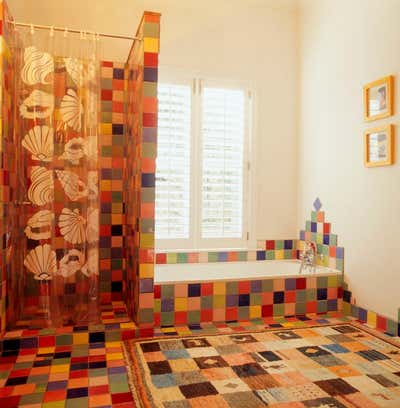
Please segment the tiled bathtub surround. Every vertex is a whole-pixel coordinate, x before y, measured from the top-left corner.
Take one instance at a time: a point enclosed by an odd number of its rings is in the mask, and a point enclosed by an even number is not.
[[[311,219],[306,222],[305,229],[300,231],[300,235],[297,248],[300,254],[304,246],[304,241],[312,241],[316,243],[317,249],[317,264],[342,271],[344,270],[344,248],[338,246],[338,236],[332,232],[332,228],[331,223],[327,222],[325,218],[325,212],[321,211],[322,205],[318,197],[313,203],[314,209],[311,213]]]
[[[217,322],[243,320],[265,317],[303,315],[307,313],[324,313],[331,311],[341,310],[342,294],[342,274],[328,276],[317,276],[293,278],[274,278],[258,280],[223,281],[194,283],[158,284],[154,285],[155,309],[154,317],[156,326],[164,326],[186,324],[194,324],[211,321]]]

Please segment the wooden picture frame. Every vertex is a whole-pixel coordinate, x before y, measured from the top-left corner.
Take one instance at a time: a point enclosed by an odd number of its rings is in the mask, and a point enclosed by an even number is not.
[[[390,75],[367,84],[363,87],[364,101],[364,117],[365,121],[371,121],[391,116],[393,115],[394,95],[394,76]]]
[[[384,126],[370,129],[365,132],[364,141],[364,147],[365,151],[364,156],[364,163],[366,167],[374,167],[392,165],[394,162],[394,126],[391,125]]]

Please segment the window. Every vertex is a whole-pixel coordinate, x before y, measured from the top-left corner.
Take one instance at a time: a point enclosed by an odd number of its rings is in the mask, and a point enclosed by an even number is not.
[[[188,83],[158,83],[159,110],[158,147],[156,173],[156,211],[155,222],[156,246],[160,248],[230,248],[247,246],[248,233],[246,196],[248,181],[248,154],[249,116],[251,100],[248,91],[242,87],[227,87],[205,81],[195,80],[192,85]]]

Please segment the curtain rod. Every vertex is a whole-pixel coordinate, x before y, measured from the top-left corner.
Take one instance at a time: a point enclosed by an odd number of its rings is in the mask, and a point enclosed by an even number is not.
[[[95,34],[101,37],[115,38],[119,39],[130,40],[134,41],[137,40],[141,40],[139,37],[129,36],[113,34],[99,33],[91,31],[79,30],[74,29],[70,29],[66,27],[47,26],[47,25],[32,24],[12,21],[8,21],[11,25],[18,26],[28,27],[40,29],[45,29],[49,30],[60,31],[70,33],[80,33]]]

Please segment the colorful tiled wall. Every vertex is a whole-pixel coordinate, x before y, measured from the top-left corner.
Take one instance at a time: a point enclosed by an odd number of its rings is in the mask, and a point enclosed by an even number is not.
[[[301,230],[298,244],[299,256],[303,249],[305,241],[312,241],[316,243],[317,249],[317,264],[342,271],[344,270],[344,248],[338,246],[338,236],[332,232],[331,224],[325,218],[325,213],[322,209],[322,203],[318,197],[313,204],[314,209],[311,213],[311,219],[306,222],[305,230]]]
[[[157,115],[158,111],[157,98],[158,63],[160,24],[160,17],[158,13],[145,12],[137,32],[136,36],[144,40],[135,42],[128,57],[127,70],[127,127],[126,160],[130,165],[126,166],[125,183],[126,231],[127,281],[128,286],[127,297],[128,308],[136,322],[143,327],[153,327],[154,317],[154,294],[153,290],[154,272],[154,218],[155,196],[155,163],[157,148]]]
[[[297,259],[297,240],[270,240],[266,241],[258,241],[258,250],[228,251],[200,251],[192,252],[183,251],[177,252],[173,251],[165,252],[158,252],[156,255],[156,264],[196,263],[225,262],[236,262],[274,260],[291,259]]]
[[[123,228],[125,221],[123,199],[123,173],[125,165],[124,153],[125,139],[125,113],[124,109],[125,79],[125,64],[108,61],[102,61],[101,66],[101,129],[99,137],[99,172],[100,194],[100,238],[99,242],[100,260],[100,290],[102,303],[108,303],[122,300],[125,289],[125,263],[123,247]]]
[[[374,312],[366,309],[355,304],[355,300],[353,296],[352,297],[352,292],[348,290],[347,286],[344,282],[343,299],[343,313],[346,315],[351,316],[355,318],[361,322],[367,324],[371,327],[392,336],[400,336],[400,307],[398,310],[398,319],[396,320],[391,319]]]
[[[202,322],[213,321],[217,322],[243,320],[274,316],[284,316],[303,315],[307,313],[323,313],[340,310],[342,301],[342,273],[329,276],[316,276],[293,278],[268,278],[260,280],[222,281],[196,283],[158,284],[154,285],[155,305],[155,325],[166,326],[184,324],[196,324]]]

